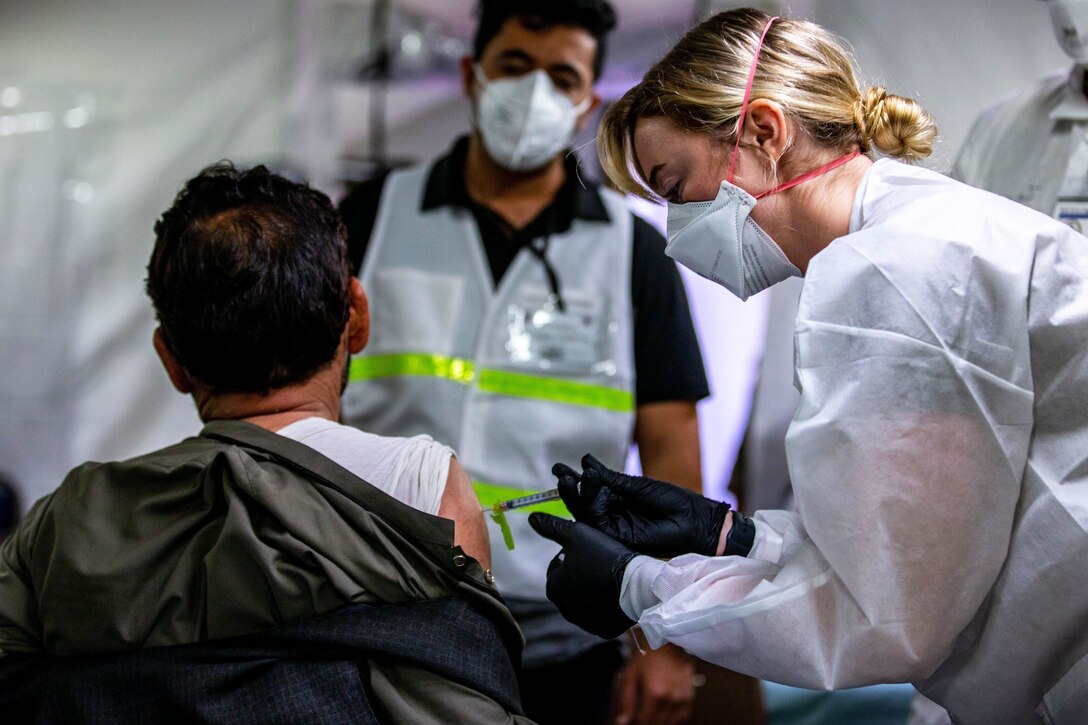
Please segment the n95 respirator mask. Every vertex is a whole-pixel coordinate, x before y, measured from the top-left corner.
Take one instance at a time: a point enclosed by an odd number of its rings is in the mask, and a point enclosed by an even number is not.
[[[555,87],[547,73],[542,70],[537,70],[519,77],[488,80],[477,63],[474,70],[480,90],[476,103],[475,121],[485,148],[494,161],[506,168],[516,171],[530,171],[543,167],[568,146],[574,134],[578,118],[592,103],[592,94],[577,106]]]

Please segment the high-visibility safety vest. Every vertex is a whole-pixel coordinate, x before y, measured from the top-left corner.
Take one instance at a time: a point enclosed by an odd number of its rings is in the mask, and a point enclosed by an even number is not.
[[[352,360],[342,408],[344,422],[380,435],[409,436],[424,433],[453,447],[472,480],[483,506],[556,487],[551,465],[560,460],[576,468],[582,455],[590,451],[609,467],[622,469],[632,437],[635,406],[631,288],[632,218],[621,195],[599,189],[610,222],[574,219],[569,231],[551,236],[545,253],[559,280],[563,311],[556,303],[542,262],[528,249],[521,250],[498,285],[494,285],[475,219],[470,210],[450,205],[420,210],[430,166],[391,173],[386,182],[360,278],[369,296],[372,320],[370,345]],[[508,552],[499,529],[486,514],[492,544],[492,566],[500,592],[514,597],[544,599],[546,567],[560,547],[530,530],[524,509],[507,514],[516,548]],[[567,514],[558,500],[534,509]]]

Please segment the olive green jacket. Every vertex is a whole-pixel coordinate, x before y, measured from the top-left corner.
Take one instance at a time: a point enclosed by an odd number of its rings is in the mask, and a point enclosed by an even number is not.
[[[477,561],[453,545],[453,521],[426,514],[397,501],[306,446],[247,423],[212,422],[196,437],[147,455],[122,462],[85,464],[73,470],[56,492],[38,501],[0,550],[0,650],[62,655],[107,652],[227,638],[326,613],[349,603],[394,603],[458,596],[494,621],[516,664],[523,644],[519,630]],[[451,682],[448,687],[425,672],[387,663],[370,663],[371,685],[393,712],[404,713],[406,723],[440,703],[448,718],[464,707],[465,722],[524,722],[523,718],[495,711],[496,703]]]

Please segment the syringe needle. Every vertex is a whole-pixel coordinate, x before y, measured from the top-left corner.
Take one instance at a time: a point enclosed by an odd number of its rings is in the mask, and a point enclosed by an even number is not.
[[[534,505],[559,499],[560,495],[557,488],[550,490],[500,502],[498,502],[492,506],[483,508],[485,512],[490,510],[509,511]]]

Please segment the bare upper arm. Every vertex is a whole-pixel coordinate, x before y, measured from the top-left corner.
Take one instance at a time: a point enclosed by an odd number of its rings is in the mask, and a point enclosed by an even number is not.
[[[452,519],[455,525],[455,543],[471,556],[478,560],[485,569],[490,569],[490,546],[488,533],[481,506],[467,474],[455,458],[451,458],[447,482],[437,514],[442,517]]]

